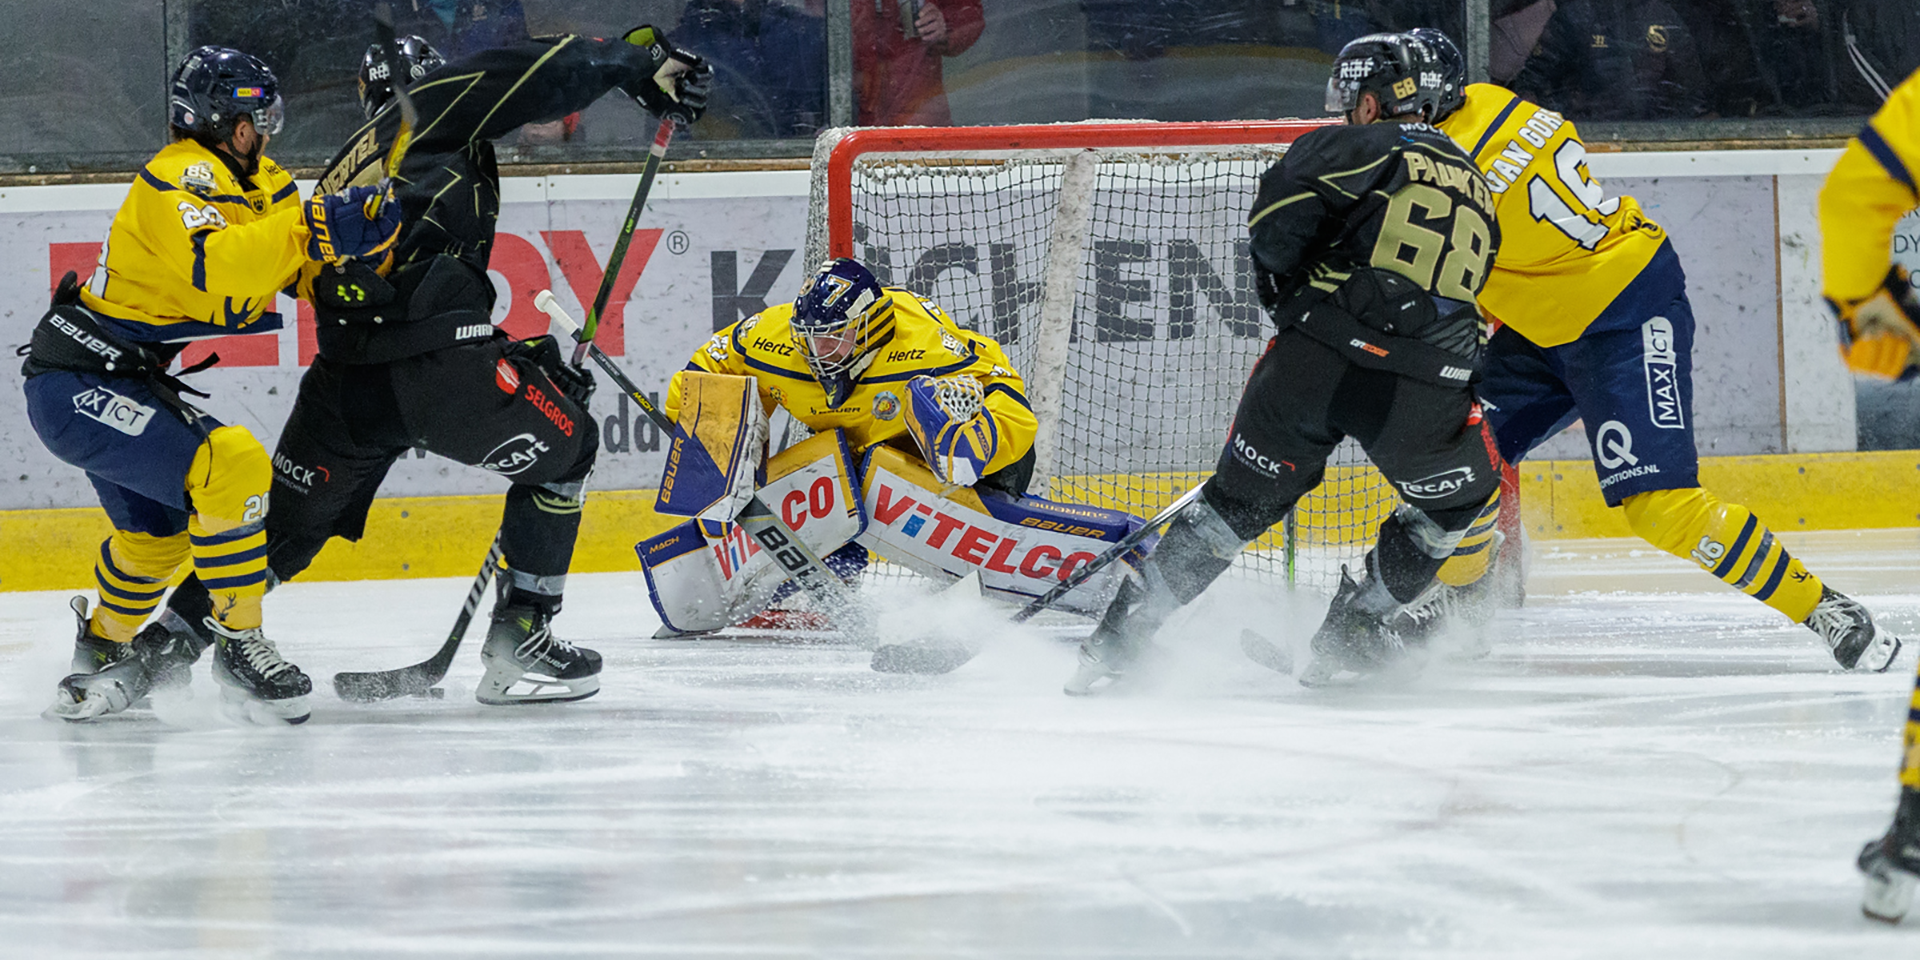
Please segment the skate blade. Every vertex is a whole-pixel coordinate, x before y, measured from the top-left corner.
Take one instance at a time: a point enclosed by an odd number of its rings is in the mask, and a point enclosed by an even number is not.
[[[82,723],[111,713],[109,699],[103,695],[89,695],[78,701],[74,701],[62,694],[57,694],[55,702],[42,712],[42,716],[47,719],[56,719],[71,723]]]
[[[1076,671],[1063,686],[1063,693],[1069,696],[1084,697],[1097,695],[1113,687],[1123,675],[1107,670],[1103,665],[1082,663],[1077,667]]]
[[[949,673],[971,661],[976,653],[961,643],[914,642],[898,644],[884,644],[876,649],[871,660],[871,670],[884,673],[934,675]]]
[[[1862,902],[1862,912],[1867,918],[1890,924],[1899,924],[1909,910],[1915,886],[1915,878],[1900,872],[1890,870],[1883,873],[1869,873],[1865,879],[1865,890]]]
[[[487,678],[475,692],[476,701],[488,705],[513,705],[556,702],[575,702],[594,696],[600,689],[598,675],[570,681],[554,680],[525,675],[504,684]]]
[[[1853,669],[1858,672],[1886,672],[1895,661],[1903,645],[1901,639],[1875,624],[1875,636],[1856,662]]]
[[[233,721],[265,726],[280,724],[299,725],[311,718],[307,695],[277,700],[266,700],[258,698],[239,688],[222,686],[222,711]]]

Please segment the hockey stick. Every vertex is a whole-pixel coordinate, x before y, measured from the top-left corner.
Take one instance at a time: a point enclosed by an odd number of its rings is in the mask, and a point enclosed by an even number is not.
[[[794,581],[821,605],[857,643],[872,643],[874,633],[871,616],[840,579],[756,493],[735,521],[748,531]],[[665,436],[672,436],[675,426],[602,350],[584,338],[580,345]],[[549,290],[543,290],[535,296],[535,304],[565,330],[578,338],[582,335],[579,326],[554,299]]]
[[[488,585],[498,570],[502,555],[500,534],[496,533],[492,545],[447,639],[434,655],[422,663],[386,671],[336,673],[333,682],[336,694],[343,700],[351,702],[375,702],[406,696],[426,695],[445,675],[466,633]]]
[[[605,268],[601,282],[586,316],[585,323],[573,333],[578,341],[571,362],[577,367],[582,365],[627,253],[631,239],[665,153],[674,135],[676,121],[671,117],[661,117],[640,180]]]
[[[1194,487],[1136,530],[1128,534],[1100,555],[1077,569],[1060,583],[1028,604],[1009,618],[1010,625],[1024,623],[1133,550],[1200,495],[1204,484]],[[954,670],[968,662],[977,654],[978,650],[963,643],[921,640],[895,644],[884,644],[876,649],[871,666],[874,671],[892,673],[941,674]]]
[[[418,124],[418,112],[407,90],[400,71],[401,57],[390,6],[383,2],[375,5],[373,12],[376,39],[385,60],[391,89],[401,114],[401,123],[384,163],[384,174],[387,180],[394,179],[411,144],[413,134]]]

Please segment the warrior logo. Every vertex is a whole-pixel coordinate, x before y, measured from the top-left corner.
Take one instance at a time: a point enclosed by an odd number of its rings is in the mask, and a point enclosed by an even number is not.
[[[94,387],[72,397],[76,413],[86,416],[129,436],[138,436],[143,433],[155,413],[154,409],[101,387]]]
[[[1678,377],[1678,360],[1673,325],[1667,318],[1655,316],[1642,325],[1643,357],[1648,394],[1650,420],[1655,427],[1665,429],[1685,429],[1685,421]]]
[[[504,476],[513,476],[523,472],[536,464],[540,454],[548,452],[550,448],[531,433],[522,433],[500,444],[485,456],[478,466]]]
[[[1476,475],[1470,466],[1464,466],[1400,485],[1403,492],[1409,499],[1437,500],[1450,496],[1458,492],[1474,481]]]

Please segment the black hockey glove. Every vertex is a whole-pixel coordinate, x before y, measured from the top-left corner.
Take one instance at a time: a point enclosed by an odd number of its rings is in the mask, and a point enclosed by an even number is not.
[[[674,118],[684,124],[691,124],[699,119],[705,111],[713,74],[712,67],[699,55],[673,47],[662,32],[651,26],[641,26],[627,32],[622,38],[629,44],[645,49],[657,66],[651,77],[641,80],[628,93],[637,98],[644,107],[658,116]]]
[[[51,307],[70,306],[80,302],[80,296],[81,284],[75,271],[67,271],[61,279],[55,290],[51,299]]]
[[[595,389],[594,380],[587,371],[572,367],[563,358],[560,340],[551,335],[544,335],[510,343],[506,350],[508,359],[528,362],[540,369],[561,392],[585,411]]]
[[[312,284],[314,302],[319,306],[335,311],[361,311],[392,304],[396,296],[394,288],[367,263],[356,260],[321,267]]]

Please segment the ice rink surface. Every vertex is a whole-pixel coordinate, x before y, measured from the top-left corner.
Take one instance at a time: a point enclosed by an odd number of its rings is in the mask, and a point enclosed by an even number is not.
[[[326,681],[336,670],[399,667],[433,651],[466,590],[456,581],[291,584],[267,600],[270,633],[318,681],[311,722],[295,729],[236,726],[223,719],[204,661],[191,700],[84,726],[40,718],[72,649],[65,594],[0,594],[0,956],[23,957],[968,957],[1767,958],[1920,956],[1920,923],[1894,929],[1861,919],[1853,853],[1888,822],[1914,646],[1884,676],[1839,674],[1813,635],[1674,559],[1623,541],[1536,544],[1527,607],[1503,614],[1491,656],[1436,664],[1412,684],[1309,691],[1240,657],[1235,639],[1243,625],[1296,636],[1316,625],[1321,603],[1223,587],[1163,633],[1171,662],[1158,683],[1082,701],[1060,695],[1074,649],[1054,635],[1001,630],[977,661],[944,678],[875,675],[860,650],[825,644],[648,640],[656,624],[637,574],[575,577],[561,632],[607,655],[603,693],[579,704],[489,709],[476,703],[478,630],[456,663],[444,699],[361,706],[335,700]],[[1816,572],[1867,601],[1901,634],[1920,637],[1920,531],[1785,537]],[[998,613],[899,599],[887,613],[891,630],[929,623],[991,629]]]

